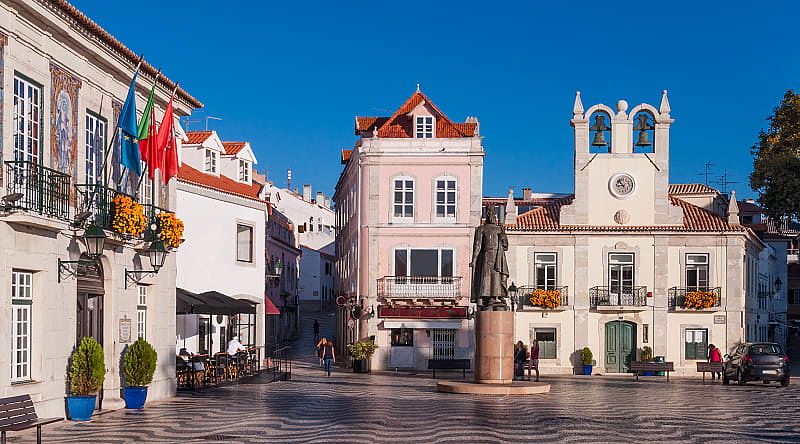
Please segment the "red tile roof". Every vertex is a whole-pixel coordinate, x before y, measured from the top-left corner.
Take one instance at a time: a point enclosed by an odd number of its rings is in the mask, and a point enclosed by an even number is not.
[[[711,212],[682,200],[674,196],[670,196],[670,204],[683,208],[684,218],[682,226],[671,225],[641,226],[616,225],[612,226],[582,225],[562,225],[559,220],[561,207],[572,203],[574,196],[558,199],[517,216],[516,224],[506,225],[506,229],[513,231],[696,231],[700,232],[707,231],[713,232],[726,231],[746,231],[747,227],[729,224],[726,219]]]
[[[407,114],[420,104],[424,102],[436,118],[436,126],[435,137],[440,138],[458,138],[475,136],[477,124],[472,122],[466,123],[454,123],[421,92],[417,91],[390,117],[356,117],[355,134],[359,135],[361,131],[367,131],[378,127],[378,137],[387,138],[413,138],[414,132],[412,119]]]
[[[341,155],[341,163],[345,165],[350,158],[352,154],[352,150],[350,149],[343,149]]]
[[[211,136],[213,132],[211,131],[191,131],[186,133],[188,140],[187,144],[201,144],[207,140]]]
[[[254,182],[250,185],[238,182],[225,176],[216,176],[204,173],[186,164],[182,164],[179,169],[178,176],[179,181],[237,196],[259,201],[267,203],[259,197],[262,185]]]
[[[669,194],[674,195],[701,194],[719,194],[719,191],[707,185],[703,184],[695,183],[689,184],[669,184]]]
[[[239,153],[245,146],[247,142],[223,142],[223,147],[224,145],[226,155],[235,155]]]

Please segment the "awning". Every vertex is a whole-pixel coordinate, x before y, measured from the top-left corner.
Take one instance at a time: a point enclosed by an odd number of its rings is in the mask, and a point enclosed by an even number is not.
[[[198,294],[189,291],[181,288],[176,288],[176,314],[213,314],[230,315],[244,313],[255,314],[256,310],[255,308],[256,304],[247,300],[235,299],[216,291],[210,291]]]
[[[265,295],[264,299],[265,305],[265,314],[268,315],[280,315],[280,311],[279,310],[274,304],[269,297]]]
[[[460,329],[461,325],[461,321],[455,320],[428,320],[424,321],[416,320],[409,320],[405,321],[397,320],[388,321],[389,320],[383,322],[383,328],[387,329],[392,328],[428,329]]]

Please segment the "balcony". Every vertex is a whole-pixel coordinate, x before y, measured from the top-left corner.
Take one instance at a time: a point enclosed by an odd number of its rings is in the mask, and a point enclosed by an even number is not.
[[[518,289],[519,299],[519,304],[517,308],[518,311],[562,311],[567,309],[568,303],[568,286],[562,286],[552,287],[548,289],[540,289],[535,286],[523,286]],[[537,293],[537,298],[531,298],[538,290],[542,290]]]
[[[621,291],[612,291],[610,286],[596,286],[589,289],[590,302],[591,308],[600,311],[612,311],[616,312],[625,311],[643,311],[647,305],[647,286],[622,287]]]
[[[445,305],[455,306],[461,298],[461,276],[447,277],[425,276],[386,276],[377,280],[378,292],[378,298],[384,299],[389,305],[402,304],[411,306]]]
[[[696,288],[687,288],[673,287],[668,289],[669,303],[669,309],[673,311],[687,311],[691,312],[695,311],[699,312],[716,311],[721,305],[721,287],[694,289]]]
[[[113,231],[112,224],[113,219],[112,208],[112,203],[115,196],[121,193],[100,184],[76,184],[75,187],[77,191],[77,203],[76,210],[78,214],[88,214],[87,220],[92,221],[100,227],[109,230]]]
[[[20,210],[66,221],[70,219],[70,176],[52,169],[47,168],[30,161],[5,161],[6,171],[6,194],[3,198],[3,205],[6,209]]]

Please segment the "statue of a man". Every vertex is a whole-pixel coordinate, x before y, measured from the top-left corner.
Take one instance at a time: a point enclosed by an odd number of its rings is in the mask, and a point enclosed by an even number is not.
[[[498,223],[494,208],[488,208],[486,222],[475,229],[471,266],[473,270],[471,302],[478,304],[480,310],[508,310],[505,300],[507,296],[507,280],[509,273],[504,252],[508,250],[508,239],[503,229]]]

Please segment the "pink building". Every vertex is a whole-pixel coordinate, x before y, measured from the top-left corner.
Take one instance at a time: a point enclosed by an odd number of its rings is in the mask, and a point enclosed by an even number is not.
[[[337,236],[336,245],[339,302],[345,303],[337,312],[336,345],[340,353],[354,340],[374,336],[378,349],[371,363],[373,369],[427,368],[428,359],[472,358],[471,322],[467,318],[471,271],[469,267],[472,237],[481,216],[483,150],[477,117],[469,117],[462,123],[452,121],[418,89],[391,117],[355,117],[355,131],[358,138],[353,149],[342,152],[343,169],[335,190]]]

